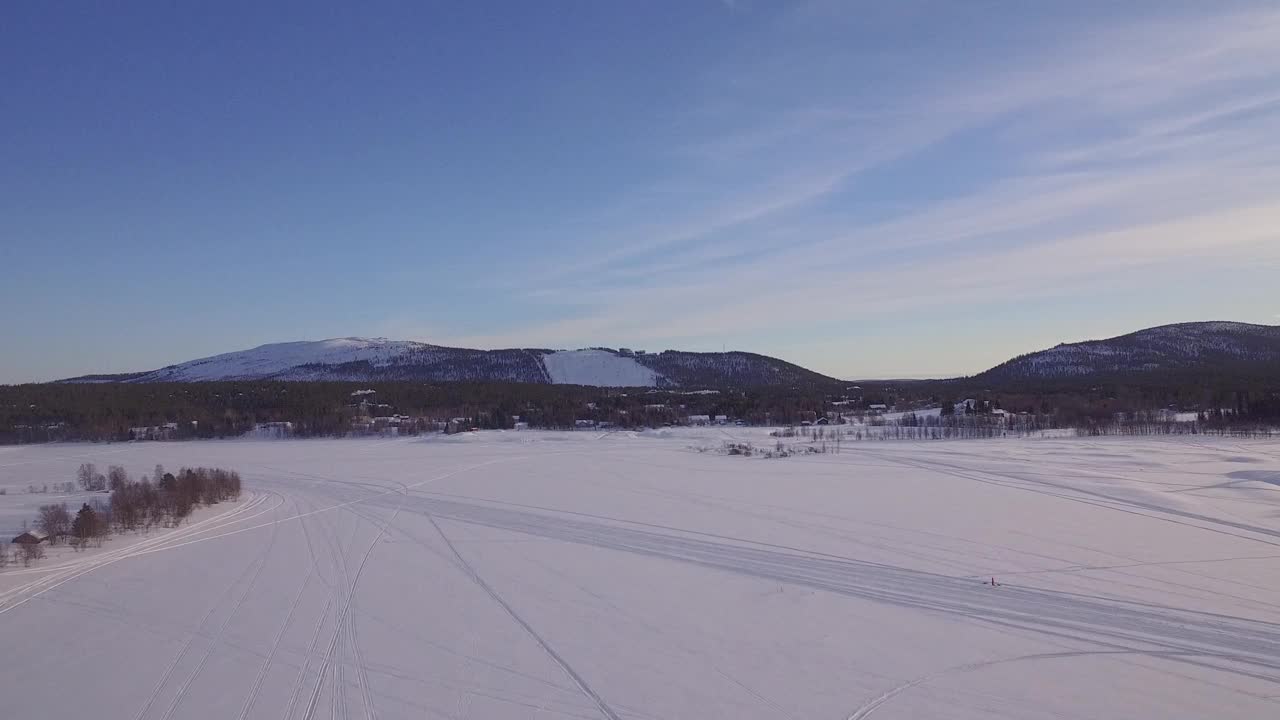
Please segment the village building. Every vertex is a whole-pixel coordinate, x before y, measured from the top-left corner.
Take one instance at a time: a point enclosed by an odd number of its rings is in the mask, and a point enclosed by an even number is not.
[[[35,545],[45,542],[48,538],[47,534],[37,530],[28,530],[13,538],[10,542],[16,545]]]

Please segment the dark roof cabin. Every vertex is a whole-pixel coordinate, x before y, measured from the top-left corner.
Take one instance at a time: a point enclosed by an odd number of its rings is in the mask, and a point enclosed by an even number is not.
[[[34,530],[29,530],[13,538],[11,542],[14,544],[27,545],[34,545],[43,542],[47,539],[47,535],[42,532]]]

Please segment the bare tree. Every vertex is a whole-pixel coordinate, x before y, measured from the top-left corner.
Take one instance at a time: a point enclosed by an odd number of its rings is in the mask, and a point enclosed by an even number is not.
[[[94,512],[97,519],[93,534],[93,540],[96,547],[101,547],[105,539],[109,536],[112,520],[112,511],[110,503],[105,501],[100,498],[95,498],[90,505]]]
[[[39,513],[38,526],[48,537],[50,543],[56,542],[57,538],[67,534],[71,528],[71,516],[65,503],[40,506]]]
[[[24,567],[30,567],[33,561],[44,558],[45,554],[44,545],[37,543],[30,544],[21,544],[20,554]]]
[[[129,481],[128,474],[122,466],[113,466],[109,466],[108,475],[108,486],[110,490],[114,492],[118,488],[124,487]]]
[[[84,463],[79,468],[77,474],[77,479],[82,489],[86,491],[92,490],[97,474],[95,465],[91,463]]]

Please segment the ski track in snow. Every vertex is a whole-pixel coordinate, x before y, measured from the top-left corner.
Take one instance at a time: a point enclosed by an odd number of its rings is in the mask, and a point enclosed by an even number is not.
[[[738,428],[653,434],[511,432],[399,441],[201,442],[6,448],[0,488],[63,481],[84,461],[119,463],[138,475],[155,464],[232,466],[246,478],[246,497],[152,536],[120,536],[101,549],[0,570],[0,637],[6,647],[36,649],[0,672],[0,707],[5,717],[251,718],[778,718],[1029,718],[1105,716],[1252,718],[1280,715],[1280,497],[1264,479],[1280,468],[1275,443],[1212,439],[1084,439],[847,443],[840,454],[763,461],[688,450],[725,441],[771,443],[762,429]],[[62,676],[56,694],[37,690]],[[1238,474],[1242,457],[1254,474]]]

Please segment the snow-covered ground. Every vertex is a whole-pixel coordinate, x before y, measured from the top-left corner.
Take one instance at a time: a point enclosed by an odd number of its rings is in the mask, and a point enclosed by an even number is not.
[[[601,350],[575,350],[550,353],[541,357],[552,383],[586,385],[605,387],[644,387],[657,385],[660,375],[630,357],[625,357]]]
[[[22,499],[17,489],[72,479],[78,463],[121,464],[138,476],[157,464],[230,466],[243,474],[250,493],[161,536],[115,540],[100,551],[33,569],[0,571],[0,717],[217,718],[877,718],[1270,718],[1280,710],[1280,444],[1206,439],[1064,439],[848,443],[840,453],[766,460],[692,451],[730,439],[771,444],[765,430],[714,428],[636,433],[499,432],[400,440],[191,442],[27,447],[0,452],[0,505]]]

